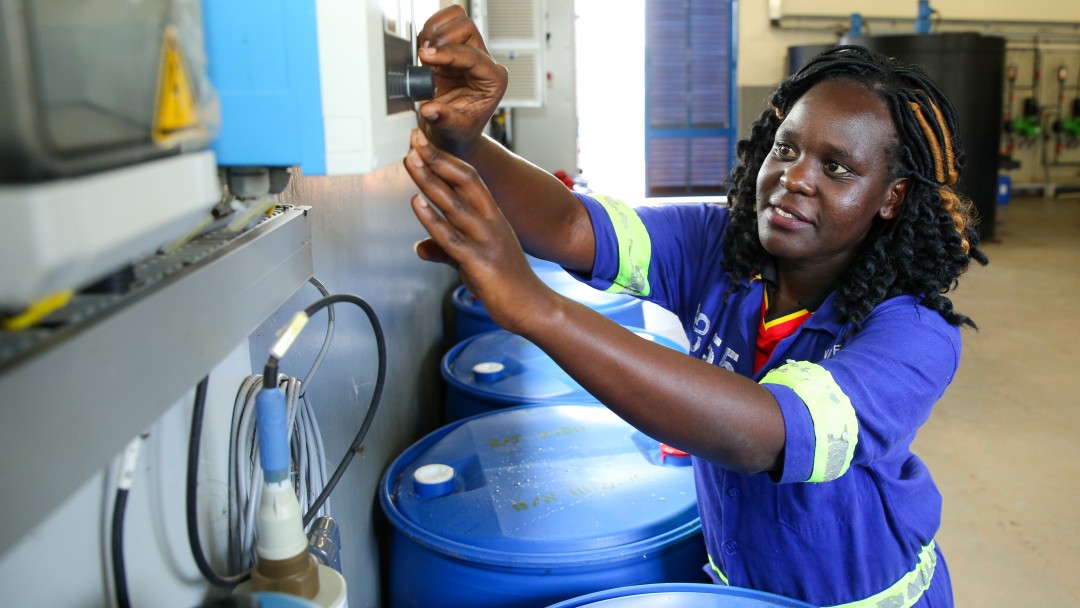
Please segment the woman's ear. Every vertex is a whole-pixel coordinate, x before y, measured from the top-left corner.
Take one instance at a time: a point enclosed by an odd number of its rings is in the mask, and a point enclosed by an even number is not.
[[[902,178],[896,180],[890,184],[886,200],[880,208],[878,213],[881,218],[888,220],[894,218],[905,199],[910,182],[908,178]]]

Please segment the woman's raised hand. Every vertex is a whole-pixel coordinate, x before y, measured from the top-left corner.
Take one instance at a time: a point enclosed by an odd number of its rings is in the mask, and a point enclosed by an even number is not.
[[[413,211],[430,236],[416,244],[416,253],[423,259],[447,264],[457,269],[465,286],[481,300],[494,321],[503,328],[521,334],[528,322],[539,320],[551,302],[546,298],[557,296],[533,272],[511,227],[474,169],[463,161],[431,145],[418,128],[412,132],[409,151],[403,164],[422,193],[412,198]]]
[[[417,37],[419,59],[424,64],[432,67],[435,78],[436,97],[419,106],[420,126],[437,146],[461,155],[480,138],[506,90],[508,79],[507,69],[492,58],[474,22],[459,5],[452,5],[437,12],[427,21]]]

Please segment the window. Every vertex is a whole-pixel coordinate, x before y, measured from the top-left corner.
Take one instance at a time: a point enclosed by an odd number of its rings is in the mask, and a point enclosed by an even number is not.
[[[646,0],[646,67],[645,78],[646,190],[649,197],[726,194],[726,182],[734,161],[735,129],[735,88],[736,42],[734,30],[735,3],[730,0]]]

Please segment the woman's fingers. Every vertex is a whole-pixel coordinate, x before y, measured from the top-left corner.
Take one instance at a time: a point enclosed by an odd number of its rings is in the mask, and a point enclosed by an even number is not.
[[[529,267],[515,234],[474,169],[465,162],[431,145],[419,130],[414,130],[410,149],[404,162],[407,172],[423,193],[413,197],[411,203],[414,213],[431,238],[418,242],[414,249],[421,259],[449,264],[459,271],[460,278],[483,302],[498,324],[508,328],[518,327],[546,307],[544,296],[550,294]]]
[[[457,268],[457,264],[453,259],[437,242],[430,238],[426,238],[419,241],[414,244],[414,250],[418,257],[426,261],[446,264]]]
[[[477,256],[479,251],[494,240],[491,232],[500,228],[496,225],[486,225],[476,207],[494,204],[475,172],[458,159],[438,151],[429,145],[420,146],[415,138],[405,160],[406,169],[421,191],[421,195],[414,196],[411,202],[414,213],[431,236],[431,244],[420,244],[416,252],[423,259],[451,264],[456,267]]]
[[[476,271],[506,262],[508,256],[521,255],[520,246],[512,230],[474,169],[463,161],[432,146],[419,130],[414,130],[410,148],[404,163],[410,176],[423,193],[412,199],[412,207],[419,220],[442,252],[427,249],[417,252],[421,257],[435,261],[445,261],[438,256],[444,255],[454,259],[463,269]]]
[[[419,50],[419,57],[424,64],[433,68],[437,95],[434,99],[423,102],[418,109],[422,117],[452,131],[463,130],[473,130],[479,125],[484,125],[505,92],[508,82],[508,74],[505,67],[497,63],[485,52],[468,45],[424,46]]]
[[[406,167],[414,181],[429,201],[445,215],[448,221],[465,233],[476,233],[477,222],[494,220],[502,217],[489,192],[473,168],[459,159],[432,146],[420,130],[416,129],[412,134],[412,145],[406,159]]]
[[[441,210],[447,209],[452,210],[462,204],[458,200],[458,195],[450,185],[433,171],[415,148],[411,146],[405,158],[405,166],[413,181],[420,189],[423,194]]]
[[[418,46],[423,47],[428,45],[437,46],[448,44],[467,44],[475,47],[487,53],[487,49],[475,23],[460,6],[452,5],[433,14],[427,21],[417,36]]]
[[[496,63],[489,53],[476,25],[461,7],[454,5],[438,12],[428,20],[418,36],[418,55],[422,63],[433,68],[436,92],[436,98],[419,104],[419,113],[441,145],[452,147],[472,142],[480,136],[504,95],[508,82],[507,68]]]
[[[437,77],[444,76],[465,78],[466,76],[479,82],[498,81],[505,73],[505,67],[497,63],[483,50],[471,45],[461,44],[446,44],[439,46],[430,45],[420,47],[418,55],[422,63],[433,68]]]
[[[461,236],[428,202],[422,195],[416,195],[412,198],[411,203],[414,213],[431,238],[419,241],[413,248],[420,258],[429,261],[447,264],[456,268],[460,267],[460,259],[466,256],[466,252],[461,251],[461,245],[464,241]]]

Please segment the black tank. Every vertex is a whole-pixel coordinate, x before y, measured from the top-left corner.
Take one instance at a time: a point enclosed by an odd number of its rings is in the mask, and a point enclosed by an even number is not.
[[[973,201],[979,218],[978,229],[981,239],[986,242],[994,237],[997,178],[998,173],[1004,78],[1005,42],[1003,38],[971,33],[945,33],[925,35],[892,35],[841,39],[841,44],[858,44],[908,63],[918,65],[938,84],[954,105],[958,116],[960,135],[965,153],[964,171],[956,189]],[[788,74],[803,68],[814,56],[833,45],[805,45],[788,47]]]

